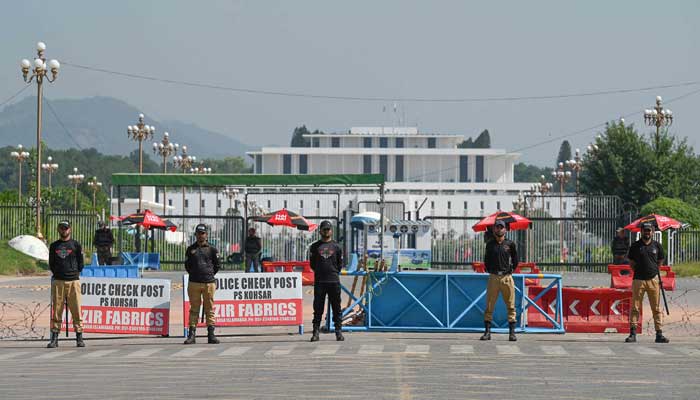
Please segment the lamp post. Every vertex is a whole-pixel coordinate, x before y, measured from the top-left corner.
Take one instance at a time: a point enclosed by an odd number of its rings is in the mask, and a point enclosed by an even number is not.
[[[545,195],[552,190],[553,186],[552,182],[547,182],[546,177],[543,175],[540,176],[540,181],[537,188],[540,193],[542,196],[542,206],[543,212],[544,214],[545,206]]]
[[[670,126],[673,122],[673,115],[671,110],[662,108],[662,99],[659,95],[656,98],[656,104],[654,108],[645,110],[644,113],[644,120],[647,125],[656,127],[655,140],[655,150],[658,158],[659,155],[660,139],[660,128]]]
[[[40,172],[41,162],[42,105],[43,85],[44,81],[53,82],[56,80],[60,67],[60,63],[54,59],[50,60],[47,65],[44,53],[46,46],[43,42],[38,42],[36,46],[38,56],[34,59],[33,63],[26,59],[21,60],[21,68],[24,81],[28,83],[35,81],[37,84],[37,122],[36,135],[37,139],[36,182],[36,218],[35,225],[37,238],[44,240],[41,230],[41,176]],[[51,71],[50,75],[46,72]]]
[[[222,191],[223,194],[229,198],[229,209],[232,209],[233,200],[238,196],[239,190],[235,188],[229,187],[225,187]]]
[[[129,125],[127,128],[127,136],[131,139],[139,142],[139,174],[142,174],[143,160],[143,141],[152,138],[155,131],[155,127],[144,124],[144,114],[139,114],[137,125]],[[139,184],[139,193],[138,212],[142,212],[142,188]]]
[[[201,163],[197,166],[190,169],[190,172],[194,174],[207,174],[211,173],[212,169],[204,166],[203,162],[199,162]],[[199,189],[199,214],[201,217],[202,213],[202,187],[200,184]]]
[[[68,175],[68,177],[69,181],[73,184],[74,188],[74,212],[78,211],[77,210],[77,189],[79,184],[84,180],[85,176],[82,174],[78,174],[78,168],[74,166],[73,171],[75,173]]]
[[[173,157],[173,161],[175,168],[181,169],[181,172],[184,173],[188,172],[193,164],[196,160],[196,157],[187,154],[187,146],[184,145],[180,147],[181,155],[177,155]],[[183,224],[184,222],[184,216],[186,215],[185,200],[185,185],[182,188],[182,206]]]
[[[575,151],[575,155],[573,159],[566,161],[566,165],[573,171],[574,175],[576,192],[577,199],[580,193],[579,180],[579,176],[580,172],[583,168],[582,159],[580,153],[580,149],[577,148]]]
[[[571,171],[565,171],[564,162],[559,162],[557,170],[552,172],[553,178],[559,183],[560,211],[560,219],[559,223],[560,231],[560,262],[564,263],[564,257],[563,234],[564,229],[563,222],[564,215],[563,202],[563,193],[564,185],[568,182],[571,177]]]
[[[41,165],[41,169],[45,171],[48,175],[48,185],[50,191],[52,188],[52,174],[56,172],[59,166],[60,165],[56,163],[52,163],[53,159],[50,155],[47,159],[48,162]]]
[[[11,152],[10,156],[15,159],[18,163],[19,170],[18,171],[18,202],[21,203],[22,199],[22,166],[25,161],[30,157],[30,153],[26,152],[21,144],[19,144],[16,151]]]
[[[97,181],[97,177],[93,176],[87,183],[87,184],[90,188],[92,191],[92,207],[94,211],[96,208],[96,193],[100,190],[102,186],[102,182]]]
[[[163,139],[159,142],[153,143],[153,152],[158,155],[162,157],[163,173],[166,174],[167,172],[167,158],[171,155],[177,152],[179,145],[176,143],[171,143],[169,139],[169,132],[164,132]],[[167,187],[163,187],[163,215],[165,215],[167,210],[167,204],[166,200],[167,192]]]

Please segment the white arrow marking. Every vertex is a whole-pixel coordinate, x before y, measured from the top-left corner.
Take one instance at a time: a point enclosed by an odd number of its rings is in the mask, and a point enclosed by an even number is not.
[[[618,304],[622,301],[620,300],[615,300],[612,305],[611,304],[610,310],[614,312],[614,314],[619,315],[621,314],[619,310],[617,308]]]
[[[575,306],[581,301],[577,300],[573,300],[569,307],[569,308],[573,314],[578,316],[579,314],[576,309]]]
[[[550,303],[549,304],[549,309],[550,309],[552,313],[556,313],[555,304],[556,304],[556,300],[555,300]]]
[[[590,309],[595,315],[600,315],[600,313],[597,309],[597,305],[599,304],[600,300],[596,300],[591,304]]]

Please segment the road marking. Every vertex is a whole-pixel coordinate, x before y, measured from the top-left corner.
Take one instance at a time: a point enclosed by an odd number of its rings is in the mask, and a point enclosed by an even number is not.
[[[0,354],[0,360],[4,360],[16,357],[22,355],[30,353],[28,352],[13,352],[15,353],[10,353]]]
[[[314,355],[333,355],[337,353],[340,348],[340,345],[321,345],[313,350],[311,354]]]
[[[98,358],[115,352],[119,350],[117,349],[111,349],[109,350],[102,350],[92,351],[88,353],[81,356],[79,357],[81,358],[85,358],[89,359]]]
[[[171,357],[188,357],[195,356],[200,353],[209,350],[214,350],[211,348],[198,347],[195,347],[191,348],[187,348],[179,351],[171,355]]]
[[[641,355],[662,355],[664,354],[652,348],[641,346],[634,346],[632,347],[634,351]]]
[[[251,347],[241,346],[233,346],[220,353],[219,356],[239,356],[251,349]]]
[[[75,352],[75,350],[71,350],[69,351],[62,351],[44,354],[34,357],[34,359],[52,359],[60,357],[65,355],[70,354]]]
[[[428,345],[407,345],[405,349],[404,353],[423,354],[428,354],[430,350],[430,346]]]
[[[125,357],[128,358],[144,358],[154,354],[159,351],[163,349],[164,348],[143,348],[145,349],[138,350],[126,355]]]
[[[610,356],[614,355],[614,352],[608,347],[603,347],[589,346],[585,349],[590,353],[595,355],[606,356]]]
[[[293,351],[296,346],[297,345],[287,345],[285,346],[274,346],[264,354],[266,357],[273,356],[287,355]]]
[[[687,355],[694,356],[700,356],[700,350],[694,348],[686,347],[680,347],[676,348],[678,351],[683,353]]]
[[[518,346],[514,345],[497,345],[496,347],[499,354],[504,355],[521,355],[523,354],[520,350]]]
[[[450,352],[454,354],[473,354],[474,352],[474,347],[471,345],[451,345],[450,348]]]
[[[368,345],[364,344],[366,345],[361,345],[360,350],[359,348],[358,354],[368,355],[375,354],[379,354],[383,352],[384,346],[385,345]]]
[[[564,356],[570,354],[561,346],[540,346],[543,352],[548,355]]]

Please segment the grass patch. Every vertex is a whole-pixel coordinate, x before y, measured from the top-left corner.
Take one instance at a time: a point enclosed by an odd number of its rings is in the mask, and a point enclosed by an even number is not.
[[[693,263],[687,263],[677,264],[673,265],[672,269],[676,274],[676,276],[681,277],[700,277],[700,262]]]
[[[48,269],[48,263],[41,261],[39,261],[16,250],[10,247],[6,241],[2,241],[0,244],[0,275],[10,275],[15,276],[20,275],[29,275],[45,273]]]

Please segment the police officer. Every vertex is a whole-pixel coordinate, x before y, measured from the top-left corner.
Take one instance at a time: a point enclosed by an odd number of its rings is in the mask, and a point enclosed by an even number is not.
[[[98,228],[95,232],[94,236],[93,245],[95,246],[98,257],[98,263],[101,265],[109,265],[112,255],[111,250],[114,242],[114,238],[111,231],[103,221],[99,221],[98,224]]]
[[[215,335],[214,295],[216,288],[215,274],[220,270],[220,264],[218,258],[218,251],[208,243],[208,232],[206,224],[198,224],[195,229],[196,242],[187,248],[186,255],[185,267],[189,275],[188,288],[188,296],[190,303],[190,308],[188,325],[189,327],[188,336],[184,344],[194,344],[200,307],[203,303],[207,326],[208,344],[218,344],[219,342]]]
[[[617,233],[611,244],[611,248],[613,256],[613,265],[624,265],[628,264],[627,255],[630,247],[628,235],[625,232],[624,228],[620,227],[616,231]]]
[[[245,258],[245,262],[244,271],[248,273],[252,262],[254,272],[261,272],[260,263],[260,254],[262,250],[262,245],[261,238],[256,235],[256,230],[253,226],[248,229],[248,236],[247,236],[244,244]]]
[[[332,223],[324,219],[319,226],[321,238],[310,246],[310,266],[314,273],[314,298],[313,307],[314,311],[312,336],[310,341],[314,342],[319,340],[320,325],[324,309],[326,296],[327,296],[333,313],[336,341],[343,341],[342,329],[341,293],[339,274],[342,268],[342,249],[333,239]]]
[[[486,270],[489,274],[487,286],[487,303],[484,316],[485,331],[480,340],[491,340],[491,326],[493,313],[500,292],[508,309],[509,341],[516,341],[515,328],[516,319],[514,282],[511,274],[518,263],[518,258],[515,243],[505,238],[506,226],[505,221],[497,220],[493,227],[494,238],[488,241],[486,245],[484,262]]]
[[[76,347],[86,347],[83,338],[83,329],[81,315],[81,291],[79,277],[84,265],[83,253],[80,243],[71,238],[71,225],[69,221],[63,219],[58,225],[59,239],[51,244],[49,248],[49,267],[53,276],[51,287],[51,297],[53,308],[51,319],[51,332],[50,341],[46,348],[58,348],[58,338],[62,323],[62,315],[64,308],[64,302],[67,302],[73,321],[73,326],[76,333]]]
[[[630,315],[630,334],[624,342],[636,342],[636,328],[645,292],[648,296],[656,332],[655,343],[668,343],[669,341],[662,333],[662,314],[660,306],[660,287],[659,268],[663,263],[665,256],[662,246],[657,241],[653,240],[654,223],[646,222],[641,225],[642,237],[631,245],[628,255],[634,274],[632,285],[632,305]]]

